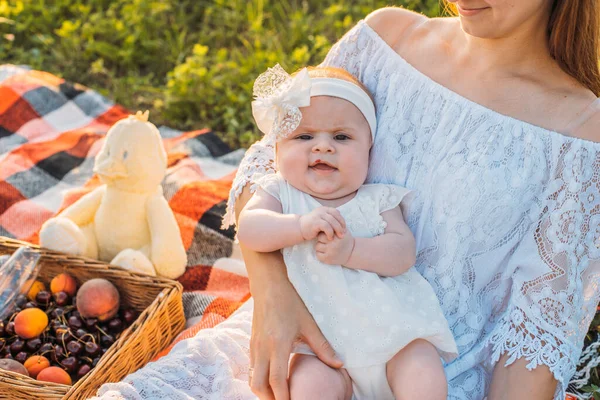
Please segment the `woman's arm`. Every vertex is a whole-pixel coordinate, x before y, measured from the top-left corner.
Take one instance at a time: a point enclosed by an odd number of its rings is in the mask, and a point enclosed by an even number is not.
[[[488,395],[486,400],[510,400],[517,399],[540,400],[552,400],[556,389],[557,383],[548,367],[544,365],[539,366],[531,371],[526,368],[528,361],[523,359],[518,359],[512,364],[506,367],[504,366],[509,356],[505,354],[499,360],[494,369],[492,380]]]
[[[259,253],[248,249],[240,244],[250,280],[250,290],[254,300],[252,335],[250,346],[250,361],[253,372],[250,382],[251,390],[262,400],[289,400],[289,391],[287,381],[289,358],[293,343],[300,339],[307,343],[320,360],[334,368],[340,368],[342,364],[314,321],[307,309],[288,279],[285,265],[280,252],[268,253]],[[252,195],[246,185],[235,204],[235,215],[238,220],[242,210]]]

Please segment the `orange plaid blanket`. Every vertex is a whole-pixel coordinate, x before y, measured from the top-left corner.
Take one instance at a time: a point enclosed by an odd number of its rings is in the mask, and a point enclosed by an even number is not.
[[[94,158],[101,146],[106,132],[117,121],[129,115],[130,111],[113,103],[96,92],[80,85],[70,83],[52,74],[11,65],[0,65],[0,235],[37,243],[39,229],[44,222],[100,184],[93,172]],[[231,256],[233,241],[233,230],[221,230],[221,218],[235,172],[244,150],[232,151],[209,129],[187,132],[176,131],[165,127],[159,127],[168,155],[168,171],[163,183],[164,193],[176,217],[188,255],[188,269],[179,280],[185,288],[184,305],[186,317],[201,321],[196,326],[180,335],[185,338],[200,328],[212,326],[226,318],[249,297],[247,278],[212,268],[215,259]]]

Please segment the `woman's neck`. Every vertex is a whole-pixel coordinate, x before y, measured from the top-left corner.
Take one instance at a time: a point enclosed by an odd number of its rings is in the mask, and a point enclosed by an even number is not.
[[[468,67],[469,73],[475,76],[487,74],[492,71],[499,75],[527,75],[538,72],[542,68],[551,68],[557,66],[549,53],[546,25],[547,16],[541,16],[538,18],[546,18],[544,21],[530,20],[524,23],[517,29],[505,36],[494,38],[482,38],[474,36],[462,31],[464,35],[458,35],[456,40],[461,42],[452,47],[456,52],[456,59],[458,66]]]

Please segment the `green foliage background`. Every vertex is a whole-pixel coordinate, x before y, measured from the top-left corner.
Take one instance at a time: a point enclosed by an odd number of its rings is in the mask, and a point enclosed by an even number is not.
[[[233,147],[246,147],[259,137],[251,116],[250,105],[253,81],[259,73],[278,62],[288,71],[320,62],[334,42],[359,20],[375,9],[388,5],[399,5],[433,16],[440,14],[440,0],[406,0],[391,2],[387,0],[56,0],[0,0],[0,63],[28,64],[33,68],[47,71],[90,87],[132,110],[150,109],[152,122],[184,130],[210,127],[219,134]]]

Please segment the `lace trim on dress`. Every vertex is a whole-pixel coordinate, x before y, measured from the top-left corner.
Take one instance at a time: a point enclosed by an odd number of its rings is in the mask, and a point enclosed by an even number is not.
[[[497,324],[493,332],[486,341],[486,346],[492,345],[491,356],[488,361],[491,368],[497,363],[502,355],[506,354],[508,358],[504,366],[509,366],[519,359],[524,359],[528,361],[526,368],[532,370],[539,366],[544,365],[548,367],[559,384],[556,392],[558,397],[566,389],[564,379],[573,375],[576,367],[574,362],[581,351],[571,343],[560,339],[548,331],[541,328],[532,321],[522,309],[515,307],[510,313]]]
[[[230,191],[226,212],[223,218],[222,227],[223,229],[235,224],[235,202],[246,185],[250,183],[249,189],[251,193],[255,193],[257,186],[255,182],[260,176],[276,172],[275,165],[274,142],[272,137],[265,137],[251,146],[247,151],[239,166]]]

